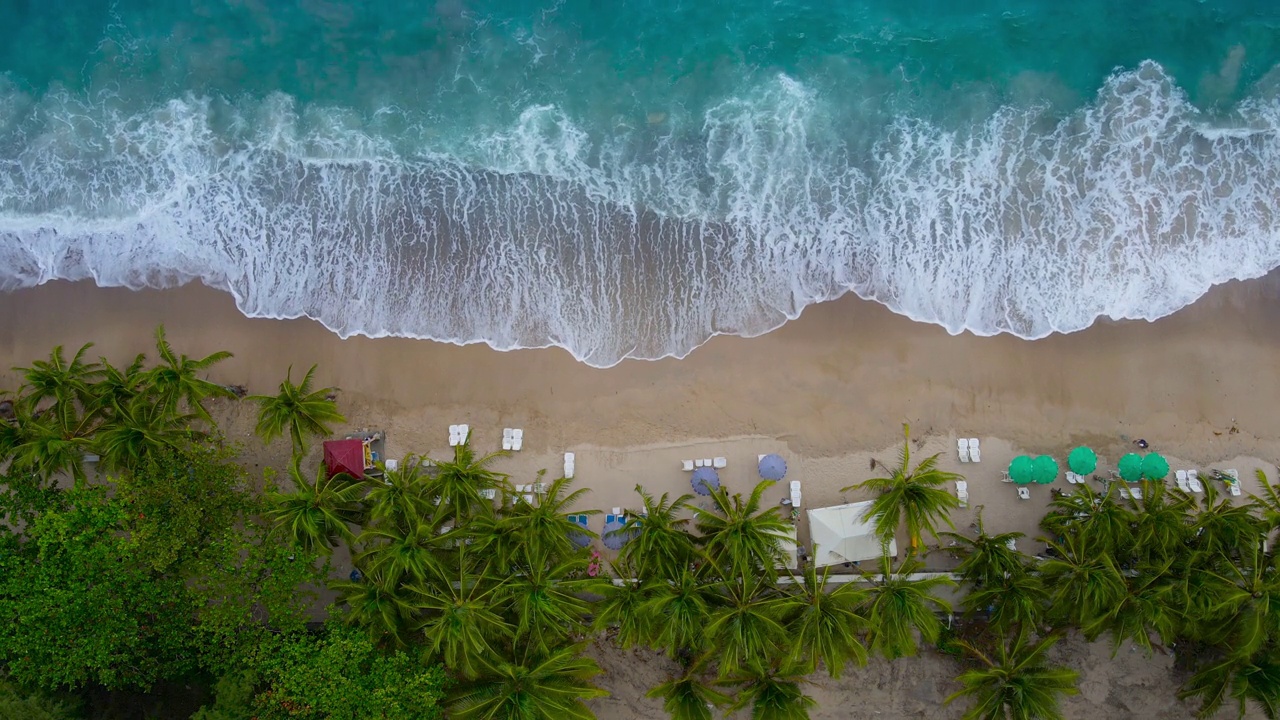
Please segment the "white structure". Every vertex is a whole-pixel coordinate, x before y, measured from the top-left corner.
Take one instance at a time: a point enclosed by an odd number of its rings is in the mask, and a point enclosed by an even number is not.
[[[867,516],[873,500],[809,510],[808,515],[811,540],[815,548],[813,562],[816,567],[823,567],[857,561],[880,559],[884,552],[881,542],[875,535],[873,521]],[[892,556],[897,556],[896,541],[890,541],[887,552]]]
[[[779,541],[779,545],[782,555],[782,563],[777,567],[784,567],[795,571],[798,567],[796,529],[793,524],[787,533],[787,537]]]

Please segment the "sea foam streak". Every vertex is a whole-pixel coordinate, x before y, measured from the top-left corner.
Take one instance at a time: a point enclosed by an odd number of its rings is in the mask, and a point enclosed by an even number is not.
[[[1280,108],[1274,99],[1245,101],[1226,130],[1211,128],[1158,65],[1150,63],[1110,77],[1091,103],[1063,119],[1040,110],[1008,108],[962,133],[905,117],[879,129],[870,152],[856,152],[852,125],[836,125],[816,93],[786,76],[722,103],[663,134],[642,128],[595,141],[555,106],[531,107],[505,131],[444,142],[422,126],[399,127],[394,143],[371,123],[333,108],[299,107],[285,95],[239,102],[189,96],[140,113],[84,104],[57,90],[33,99],[11,88],[0,90],[0,288],[13,289],[64,277],[135,288],[169,286],[196,279],[231,292],[247,316],[315,318],[341,335],[402,336],[511,348],[559,345],[590,365],[685,354],[715,334],[759,335],[796,316],[805,306],[852,291],[915,319],[984,335],[1006,332],[1029,338],[1082,329],[1101,316],[1156,319],[1189,304],[1217,282],[1259,276],[1280,264]]]

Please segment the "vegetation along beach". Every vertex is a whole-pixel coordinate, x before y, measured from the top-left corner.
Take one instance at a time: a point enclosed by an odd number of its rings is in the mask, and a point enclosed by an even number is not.
[[[0,4],[0,552],[0,719],[333,719],[1274,718],[1280,711],[1280,430],[1276,360],[1280,342],[1280,11],[1264,2],[745,2],[201,2],[172,7],[132,0]]]

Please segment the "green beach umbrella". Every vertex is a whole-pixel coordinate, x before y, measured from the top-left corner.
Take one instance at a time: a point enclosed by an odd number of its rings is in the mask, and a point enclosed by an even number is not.
[[[1129,453],[1120,458],[1117,466],[1120,477],[1129,482],[1138,482],[1141,478],[1143,470],[1143,462],[1141,456],[1135,453]]]
[[[1166,477],[1169,472],[1169,465],[1166,459],[1158,453],[1151,453],[1144,457],[1142,463],[1142,473],[1148,480],[1160,480]]]
[[[1033,468],[1032,475],[1035,482],[1039,484],[1050,484],[1057,478],[1059,471],[1059,466],[1055,459],[1047,455],[1040,455],[1033,462]]]
[[[1010,478],[1014,483],[1021,484],[1027,484],[1032,482],[1034,465],[1032,459],[1028,456],[1022,455],[1014,458],[1010,464],[1009,469],[1009,474]]]
[[[1091,449],[1083,445],[1072,450],[1068,457],[1068,466],[1071,471],[1082,476],[1091,474],[1096,470],[1097,464],[1097,454]]]

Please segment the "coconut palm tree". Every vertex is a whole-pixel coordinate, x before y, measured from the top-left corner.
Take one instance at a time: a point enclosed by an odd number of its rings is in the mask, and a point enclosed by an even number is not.
[[[810,708],[816,706],[816,701],[804,694],[801,685],[806,682],[801,670],[776,661],[763,667],[754,667],[745,672],[725,679],[723,684],[739,686],[739,692],[736,701],[727,709],[726,714],[733,714],[750,706],[752,720],[808,720]]]
[[[443,514],[439,508],[433,508],[435,514],[408,518],[402,523],[386,520],[377,521],[363,531],[357,540],[363,551],[359,556],[359,564],[370,572],[380,574],[392,587],[408,580],[423,581],[433,572],[443,570],[446,559],[441,552],[455,541],[455,534],[438,532]]]
[[[963,716],[964,720],[1003,720],[1007,717],[1044,720],[1062,720],[1063,716],[1059,706],[1061,696],[1078,694],[1077,682],[1080,674],[1075,670],[1048,665],[1045,655],[1059,637],[1052,635],[1033,645],[1028,642],[1027,634],[1023,632],[1015,636],[1006,648],[1003,641],[996,641],[994,653],[985,653],[969,643],[956,642],[982,664],[978,667],[967,671],[957,678],[963,688],[947,698],[946,703],[962,698],[972,699],[973,703]]]
[[[663,700],[663,708],[673,720],[713,720],[712,708],[729,706],[734,701],[731,697],[717,691],[707,683],[701,673],[701,665],[697,664],[685,669],[681,675],[672,677],[647,692],[645,697]]]
[[[159,325],[155,333],[157,350],[161,363],[148,372],[151,387],[157,395],[157,400],[167,413],[176,414],[180,403],[185,400],[187,411],[212,424],[212,419],[203,405],[204,400],[210,397],[234,398],[235,394],[222,385],[200,378],[198,374],[233,356],[229,351],[218,351],[198,360],[190,358],[184,354],[176,354],[166,339],[164,325]]]
[[[1237,548],[1248,548],[1256,546],[1263,540],[1267,531],[1267,524],[1255,513],[1252,504],[1234,505],[1229,497],[1222,496],[1217,489],[1216,483],[1205,483],[1205,496],[1200,499],[1200,506],[1192,517],[1187,536],[1193,548],[1213,556],[1229,555]]]
[[[643,610],[644,603],[650,599],[654,587],[661,581],[639,575],[630,564],[620,561],[612,565],[613,577],[628,579],[637,578],[631,582],[623,582],[617,585],[610,583],[603,585],[600,591],[601,598],[594,605],[594,629],[598,632],[616,628],[615,643],[623,649],[629,649],[637,645],[648,643],[655,631],[651,624],[649,616]]]
[[[475,679],[482,673],[500,669],[504,663],[499,660],[499,649],[514,636],[514,629],[498,613],[499,601],[506,581],[494,574],[492,558],[482,559],[474,556],[464,543],[457,543],[455,568],[448,572],[437,572],[426,581],[409,587],[415,597],[414,606],[420,617],[413,629],[422,633],[428,653],[465,679]]]
[[[279,529],[292,541],[306,549],[329,553],[339,538],[353,544],[356,538],[347,524],[357,522],[360,515],[360,497],[362,489],[349,474],[339,473],[330,476],[322,463],[318,469],[314,481],[309,482],[302,475],[300,467],[301,458],[295,454],[290,470],[290,477],[296,489],[292,492],[283,493],[273,488],[267,493],[271,507],[267,513]]]
[[[507,488],[507,475],[493,470],[489,467],[495,459],[509,455],[506,451],[499,451],[477,458],[470,445],[470,435],[462,443],[454,447],[454,456],[452,460],[444,461],[425,458],[425,462],[437,469],[436,476],[427,478],[425,492],[428,497],[439,497],[443,503],[447,503],[458,518],[470,518],[480,513],[492,515],[493,503],[481,497],[480,492],[487,489],[503,490]]]
[[[1181,699],[1199,698],[1202,702],[1196,717],[1203,718],[1216,717],[1228,700],[1235,702],[1238,718],[1244,718],[1251,702],[1263,712],[1264,716],[1272,720],[1280,716],[1280,663],[1275,658],[1275,649],[1252,656],[1229,655],[1204,665],[1179,689],[1177,696]]]
[[[284,434],[288,434],[291,439],[294,455],[305,454],[308,437],[326,437],[332,434],[330,424],[346,422],[345,418],[337,409],[336,403],[328,397],[336,390],[330,387],[312,390],[313,376],[317,366],[312,365],[300,383],[295,385],[291,381],[291,365],[277,395],[251,395],[248,399],[259,402],[259,417],[255,432],[267,443]]]
[[[1068,534],[1062,542],[1046,541],[1055,556],[1039,565],[1045,586],[1051,589],[1051,617],[1059,626],[1070,624],[1081,627],[1091,624],[1095,619],[1104,615],[1124,598],[1126,589],[1125,581],[1111,554],[1104,549],[1101,541],[1094,543],[1088,539],[1094,536],[1081,534]]]
[[[344,618],[346,622],[366,628],[375,642],[390,638],[397,646],[405,644],[404,637],[407,623],[414,614],[415,607],[406,589],[395,580],[391,580],[379,570],[369,569],[362,572],[359,580],[337,581],[329,583],[330,589],[338,593],[340,602],[345,603],[349,609]]]
[[[716,565],[735,575],[762,573],[772,578],[776,573],[776,567],[781,557],[781,542],[792,538],[793,526],[782,517],[776,505],[762,508],[762,495],[775,482],[766,480],[757,484],[745,502],[741,494],[730,495],[723,487],[711,491],[712,509],[698,512],[695,521],[704,553]]]
[[[760,672],[774,649],[786,642],[786,631],[779,618],[785,599],[773,592],[774,584],[762,581],[760,575],[746,574],[738,577],[723,574],[724,578],[716,586],[719,596],[705,628],[705,633],[717,659],[721,676],[726,677],[750,671],[757,666]]]
[[[368,483],[369,489],[365,499],[370,521],[388,527],[397,527],[407,530],[425,516],[432,516],[439,506],[431,504],[426,493],[426,487],[421,469],[422,459],[410,453],[400,463],[396,469],[390,469],[380,462],[378,466],[382,477]]]
[[[870,510],[870,517],[874,518],[876,533],[886,546],[892,541],[899,527],[905,525],[913,553],[918,548],[922,534],[926,532],[936,537],[940,522],[952,527],[949,511],[960,507],[957,498],[941,486],[960,479],[960,475],[940,470],[937,466],[939,455],[929,456],[913,467],[911,463],[909,425],[904,424],[904,441],[898,466],[886,477],[873,478],[842,489],[842,492],[865,489],[877,493]]]
[[[34,412],[43,400],[52,399],[54,413],[74,412],[74,405],[77,401],[85,407],[93,400],[89,385],[102,373],[98,363],[85,363],[84,356],[94,344],[86,343],[76,353],[70,362],[65,359],[62,345],[55,346],[51,352],[49,360],[36,360],[30,368],[14,367],[14,371],[22,376],[24,383],[18,390],[18,401]]]
[[[1092,641],[1106,631],[1112,635],[1113,657],[1126,640],[1130,640],[1150,654],[1155,650],[1151,637],[1153,633],[1166,645],[1175,639],[1181,627],[1181,606],[1185,605],[1178,582],[1170,571],[1175,559],[1171,558],[1160,562],[1141,563],[1133,572],[1124,573],[1125,592],[1120,602],[1107,607],[1080,628],[1088,640]]]
[[[987,584],[972,590],[962,600],[966,613],[970,617],[982,611],[989,611],[988,624],[991,628],[1006,634],[1022,629],[1039,627],[1044,613],[1049,604],[1050,596],[1039,576],[1028,572],[1023,572],[1008,577],[995,584]]]
[[[705,630],[713,609],[714,595],[702,572],[693,570],[687,565],[682,567],[666,582],[659,582],[654,586],[651,597],[641,605],[641,612],[648,618],[647,624],[655,630],[650,642],[653,648],[663,650],[673,659],[685,652],[696,656],[705,648],[708,640]]]
[[[937,588],[956,586],[955,582],[946,577],[914,578],[909,577],[923,568],[923,563],[915,558],[906,558],[896,570],[892,567],[892,560],[887,553],[880,560],[880,577],[872,578],[865,613],[868,618],[868,644],[871,650],[880,653],[888,660],[914,655],[918,649],[916,634],[929,643],[936,642],[943,627],[934,610],[950,612],[949,605],[933,593]]]
[[[59,415],[48,413],[35,417],[29,407],[16,404],[15,409],[19,418],[10,424],[4,435],[4,442],[11,456],[13,469],[22,472],[27,472],[47,480],[63,472],[70,473],[77,488],[86,482],[83,457],[91,450],[91,436],[77,425],[69,431],[63,427]]]
[[[948,549],[962,560],[955,570],[974,588],[1002,584],[1008,578],[1027,573],[1028,558],[1016,550],[1016,541],[1024,537],[1024,533],[1012,532],[990,535],[986,534],[981,508],[979,507],[975,524],[977,532],[976,538],[953,532],[942,532],[942,536],[952,539],[952,546]]]
[[[623,547],[619,554],[620,562],[629,562],[634,566],[637,575],[665,574],[673,569],[689,563],[695,554],[694,540],[687,530],[689,519],[676,517],[683,511],[689,508],[688,502],[694,497],[686,493],[670,503],[666,492],[657,501],[637,483],[635,490],[640,496],[643,504],[641,511],[628,510],[626,522],[620,532],[630,534],[631,538]]]
[[[829,584],[830,565],[820,570],[810,562],[798,577],[793,575],[793,582],[779,609],[791,650],[785,661],[807,673],[814,672],[821,661],[831,678],[838,678],[849,661],[865,666],[867,659],[867,649],[858,638],[868,623],[861,610],[869,598],[867,591],[853,583]]]
[[[1135,560],[1141,557],[1151,558],[1155,563],[1170,560],[1184,551],[1188,533],[1188,511],[1192,505],[1191,497],[1184,493],[1167,490],[1163,483],[1148,483],[1148,488],[1138,506],[1138,510],[1134,515],[1134,525],[1132,529],[1132,542],[1128,543],[1127,555]]]
[[[1261,550],[1260,541],[1256,540],[1250,545],[1238,548],[1239,556],[1235,561],[1220,563],[1218,574],[1222,579],[1213,620],[1205,624],[1213,629],[1207,635],[1211,640],[1229,647],[1232,654],[1241,657],[1251,657],[1265,646],[1280,643],[1280,571],[1274,556]]]
[[[1055,497],[1050,503],[1051,511],[1042,518],[1041,525],[1050,538],[1062,539],[1070,535],[1086,537],[1091,546],[1099,552],[1114,554],[1116,550],[1132,542],[1131,526],[1135,520],[1132,510],[1115,501],[1115,483],[1111,483],[1103,493],[1096,493],[1086,484],[1077,485],[1074,492]]]
[[[591,609],[585,598],[588,594],[597,596],[610,581],[601,577],[589,577],[586,573],[588,561],[584,556],[554,556],[544,550],[540,556],[536,553],[522,553],[516,572],[505,585],[499,600],[510,610],[516,630],[515,643],[546,654],[571,637],[583,635],[588,630],[587,618]]]
[[[510,561],[518,557],[525,562],[548,557],[555,558],[582,557],[583,553],[573,542],[572,536],[579,533],[594,538],[593,533],[570,520],[567,511],[582,500],[589,491],[583,487],[565,495],[573,480],[561,478],[552,482],[537,504],[531,504],[519,499],[514,506],[496,522],[496,535],[490,535],[482,540],[481,547],[493,547],[500,558]],[[581,514],[597,514],[599,510],[581,510]]]
[[[595,686],[591,680],[602,671],[594,661],[581,655],[582,645],[562,647],[548,653],[532,651],[519,652],[517,659],[499,661],[493,670],[477,681],[464,686],[455,694],[450,705],[450,717],[460,720],[523,720],[537,718],[563,718],[567,720],[594,720],[594,714],[583,704],[584,700],[607,696],[607,692]]]
[[[137,397],[148,389],[151,377],[144,370],[146,358],[145,354],[138,354],[130,365],[122,369],[114,366],[104,357],[100,358],[101,377],[89,387],[93,398],[91,412],[107,415],[114,413],[117,408],[126,407]]]
[[[168,449],[180,449],[201,435],[190,428],[190,423],[197,418],[194,414],[174,415],[163,405],[155,403],[148,397],[138,395],[126,405],[115,408],[112,415],[97,430],[93,444],[101,456],[103,467],[116,472],[128,472],[140,467],[155,453]]]

